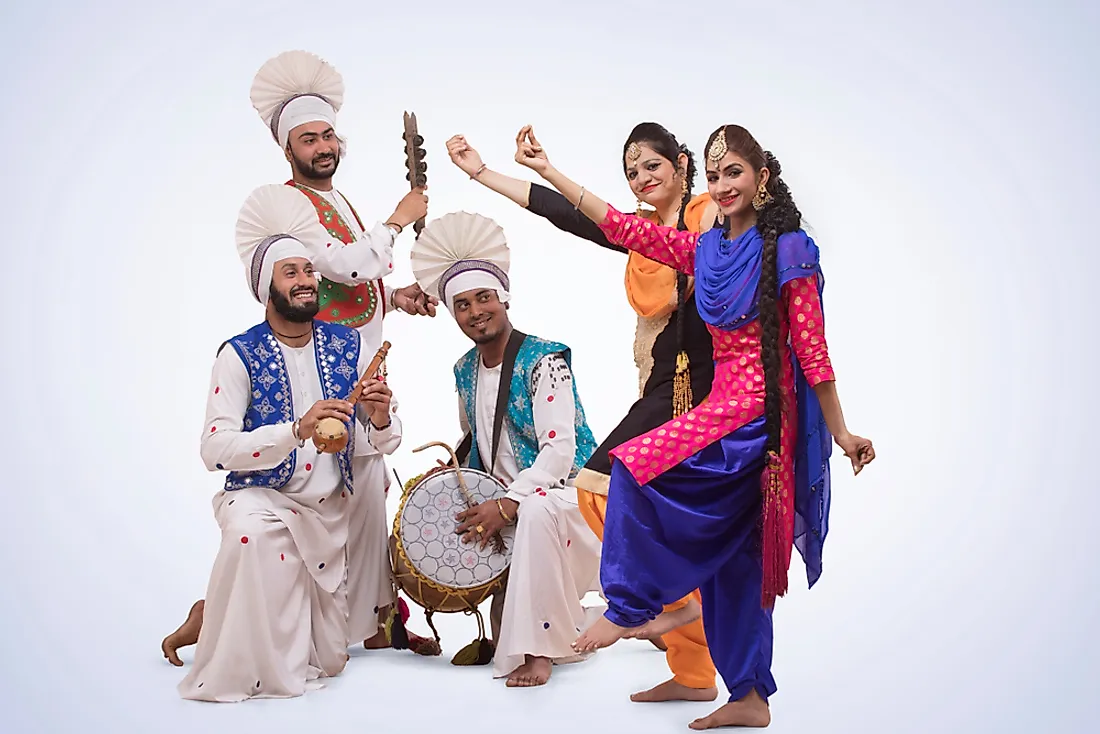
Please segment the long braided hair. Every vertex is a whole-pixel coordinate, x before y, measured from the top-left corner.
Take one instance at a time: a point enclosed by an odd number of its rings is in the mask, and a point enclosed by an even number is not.
[[[765,480],[765,491],[777,494],[771,498],[778,505],[778,479],[782,408],[780,383],[782,366],[781,361],[779,291],[777,261],[778,237],[785,233],[797,231],[801,228],[801,215],[786,184],[781,177],[782,167],[771,151],[765,151],[745,128],[735,125],[726,125],[713,132],[707,142],[708,155],[718,134],[724,132],[726,148],[746,161],[754,174],[766,167],[770,174],[762,192],[755,191],[753,205],[757,212],[756,227],[763,240],[761,273],[758,289],[758,306],[761,329],[761,352],[765,381],[765,419],[766,439],[765,450],[769,460],[764,479],[772,479],[770,490]],[[786,567],[784,563],[788,551],[779,547],[780,538],[764,536],[765,554],[777,567],[764,569],[766,580],[769,576],[776,580],[776,593],[781,596],[786,590]],[[765,604],[770,606],[771,599],[765,598]]]
[[[635,126],[623,145],[623,161],[624,175],[627,171],[626,156],[631,144],[645,144],[661,156],[671,162],[683,178],[684,183],[676,229],[686,230],[685,218],[687,207],[693,196],[693,185],[697,172],[694,154],[685,144],[681,144],[666,128],[655,122],[644,122]],[[676,338],[678,354],[673,412],[674,417],[682,414],[691,409],[693,403],[689,367],[684,334],[685,319],[682,311],[687,295],[688,275],[677,271],[676,278],[677,304]],[[686,167],[680,169],[678,159],[682,153],[687,159]]]

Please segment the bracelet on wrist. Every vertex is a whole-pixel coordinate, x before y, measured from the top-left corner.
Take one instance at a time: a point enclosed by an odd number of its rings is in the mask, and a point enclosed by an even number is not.
[[[471,180],[477,179],[487,168],[487,164],[482,164],[470,177]]]

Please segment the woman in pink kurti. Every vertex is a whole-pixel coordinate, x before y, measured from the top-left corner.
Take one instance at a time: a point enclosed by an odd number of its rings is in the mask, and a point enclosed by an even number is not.
[[[523,144],[524,161],[602,229],[608,240],[695,277],[697,307],[714,339],[715,378],[709,396],[693,410],[614,449],[600,577],[609,611],[574,643],[579,652],[609,645],[636,627],[661,625],[661,606],[696,587],[701,590],[708,647],[730,693],[729,702],[690,727],[765,726],[771,722],[767,700],[777,689],[771,674],[772,610],[775,599],[785,593],[792,547],[797,547],[806,562],[810,586],[819,578],[829,503],[829,457],[834,440],[858,472],[875,457],[871,442],[848,432],[837,396],[824,333],[821,296],[823,285],[818,248],[801,228],[800,214],[780,174],[780,165],[743,127],[722,126],[708,140],[706,169],[709,193],[718,205],[725,224],[702,234],[688,233],[617,211],[555,170],[532,133]]]

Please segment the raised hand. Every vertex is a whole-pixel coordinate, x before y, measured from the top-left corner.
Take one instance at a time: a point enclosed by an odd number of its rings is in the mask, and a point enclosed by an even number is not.
[[[428,199],[424,188],[418,188],[411,191],[403,197],[387,222],[396,224],[403,228],[427,215]]]
[[[449,157],[456,166],[469,176],[473,177],[483,167],[483,162],[478,152],[470,146],[463,135],[455,135],[446,142]]]
[[[551,167],[547,155],[535,136],[531,125],[526,125],[517,133],[515,161],[520,164],[533,170],[543,176]]]

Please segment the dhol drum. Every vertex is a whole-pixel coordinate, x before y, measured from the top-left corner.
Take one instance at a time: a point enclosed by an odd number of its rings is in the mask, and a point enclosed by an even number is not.
[[[480,637],[484,639],[484,624],[477,607],[506,584],[515,532],[515,525],[505,525],[483,550],[480,541],[464,545],[456,531],[459,523],[454,516],[470,507],[503,498],[508,490],[502,483],[483,471],[453,467],[435,471],[411,482],[401,499],[394,521],[390,543],[395,585],[416,603],[425,609],[427,621],[435,632],[430,617],[435,613],[465,612],[477,616]],[[415,450],[438,444],[449,449],[446,444],[434,443]],[[459,464],[452,451],[453,466]]]

